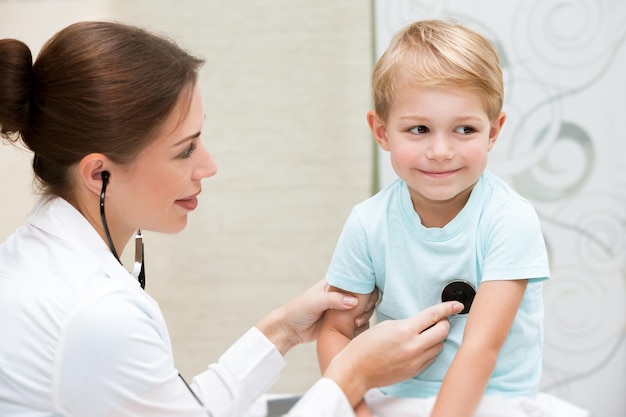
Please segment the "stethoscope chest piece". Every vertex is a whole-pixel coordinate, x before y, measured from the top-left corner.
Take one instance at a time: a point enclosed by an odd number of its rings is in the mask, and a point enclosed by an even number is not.
[[[466,281],[460,280],[455,280],[446,284],[442,291],[441,296],[442,302],[449,301],[458,301],[464,304],[464,309],[459,314],[467,314],[470,310],[471,305],[475,296],[476,291],[473,285]]]

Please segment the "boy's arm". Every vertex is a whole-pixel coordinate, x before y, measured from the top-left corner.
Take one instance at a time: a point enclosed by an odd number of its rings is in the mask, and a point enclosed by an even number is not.
[[[317,355],[321,371],[324,372],[332,360],[355,336],[356,329],[355,322],[356,317],[363,314],[367,307],[370,298],[370,294],[360,294],[348,293],[358,298],[358,305],[354,309],[346,311],[328,310],[325,312],[317,343]],[[328,291],[338,291],[345,292],[335,287],[330,286]]]
[[[332,360],[356,335],[357,328],[355,324],[355,320],[359,315],[363,314],[370,298],[370,294],[364,294],[348,293],[358,298],[358,304],[354,309],[345,311],[329,310],[325,312],[317,343],[317,352],[318,360],[322,374],[324,373]],[[372,416],[364,402],[360,402],[355,409],[357,417]],[[328,290],[333,291],[347,292],[331,286]]]
[[[473,415],[483,395],[491,375],[494,369],[499,352],[508,334],[523,297],[528,280],[507,280],[505,281],[488,281],[481,284],[472,305],[465,328],[462,343],[450,367],[447,372],[436,400],[431,417],[453,416],[458,417],[469,417]]]

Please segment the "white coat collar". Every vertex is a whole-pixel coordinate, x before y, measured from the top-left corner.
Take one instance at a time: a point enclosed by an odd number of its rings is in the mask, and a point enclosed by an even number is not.
[[[73,245],[77,250],[84,251],[86,256],[94,257],[94,262],[98,262],[108,277],[129,277],[128,282],[139,287],[137,280],[123,267],[113,255],[104,241],[83,215],[73,206],[62,197],[41,197],[34,207],[29,217],[29,223]]]

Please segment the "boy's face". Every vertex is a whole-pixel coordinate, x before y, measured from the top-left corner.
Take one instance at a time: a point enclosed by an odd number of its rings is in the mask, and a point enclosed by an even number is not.
[[[419,212],[423,209],[436,207],[457,213],[464,205],[473,187],[486,167],[488,154],[497,138],[505,119],[505,114],[501,113],[495,121],[490,121],[478,91],[437,87],[408,87],[401,90],[390,107],[387,120],[383,120],[374,112],[368,113],[368,122],[379,145],[390,153],[393,168],[397,175],[408,184],[415,209]]]

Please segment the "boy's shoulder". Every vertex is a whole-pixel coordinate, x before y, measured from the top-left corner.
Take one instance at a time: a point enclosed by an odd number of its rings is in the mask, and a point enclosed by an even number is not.
[[[534,206],[530,201],[520,194],[509,184],[499,176],[489,171],[485,171],[481,179],[484,183],[483,188],[485,194],[483,197],[484,205],[482,209],[483,215],[493,216],[495,218],[514,218],[521,219],[529,216],[536,217],[536,210]]]
[[[492,198],[496,201],[507,201],[509,202],[518,201],[525,204],[531,204],[525,197],[520,194],[508,183],[501,177],[488,170],[485,170],[481,178],[485,185],[485,188]]]

